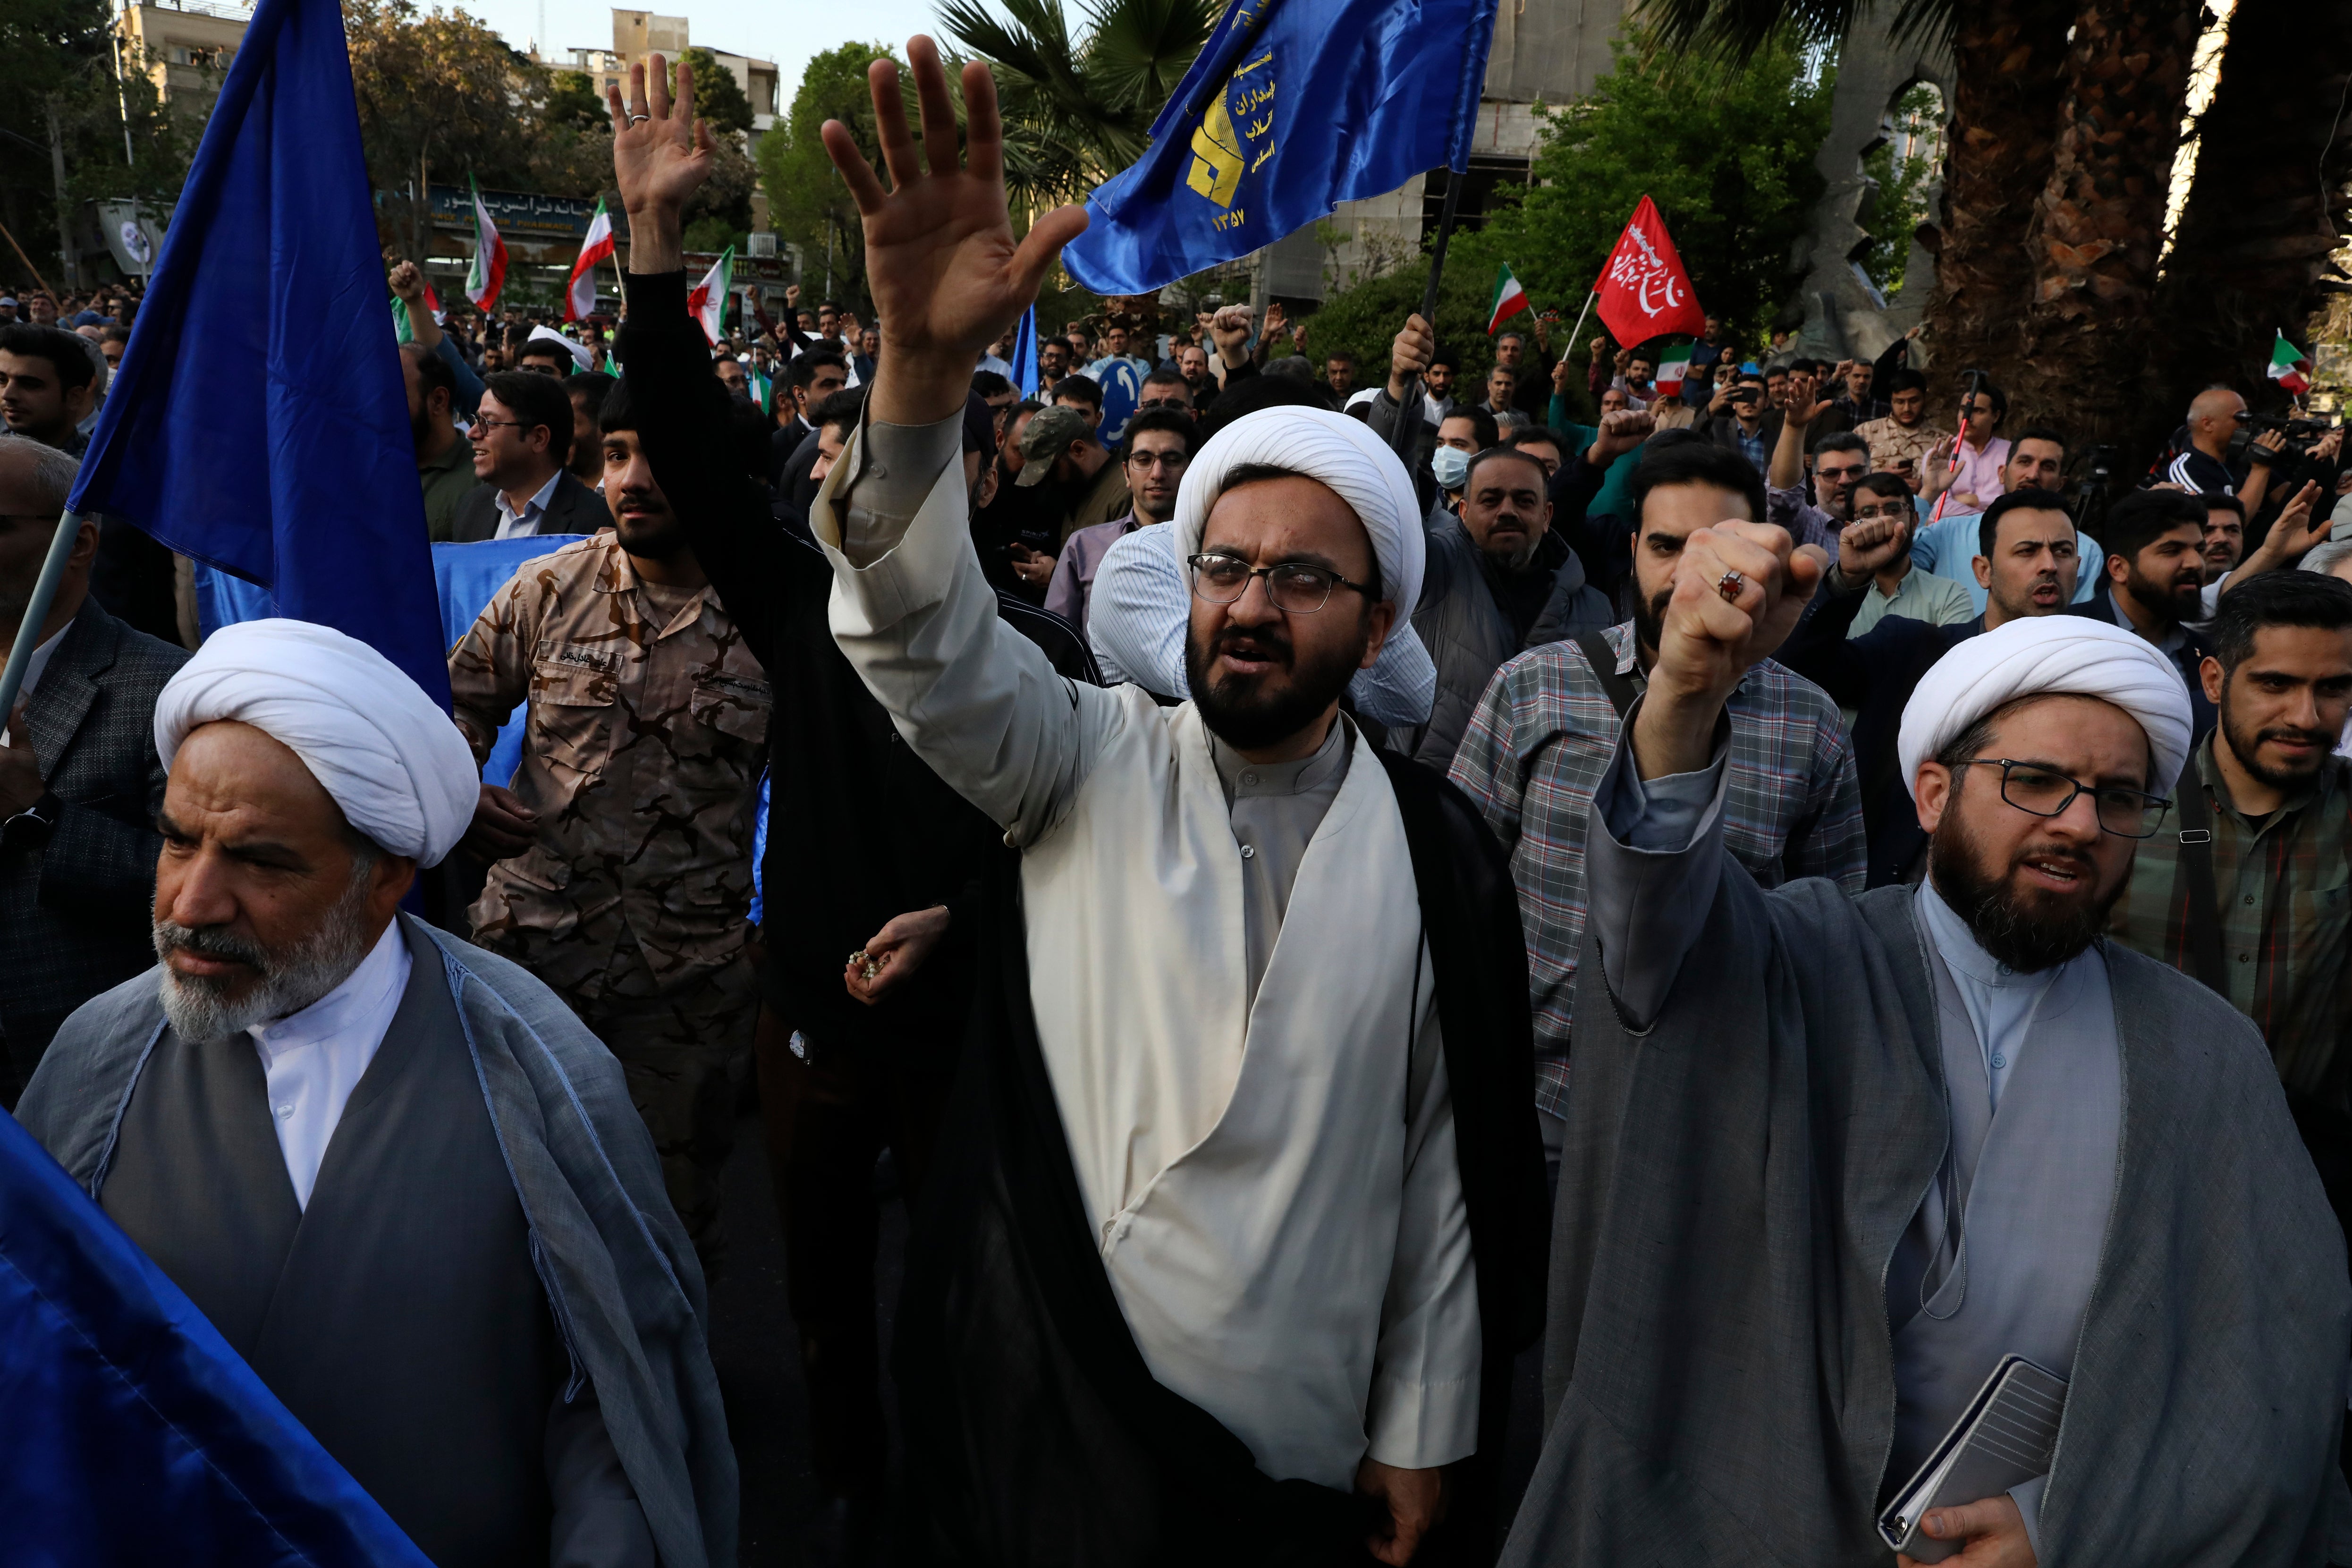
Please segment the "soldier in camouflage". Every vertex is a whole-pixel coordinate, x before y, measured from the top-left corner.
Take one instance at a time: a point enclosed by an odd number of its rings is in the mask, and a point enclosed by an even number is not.
[[[716,597],[638,448],[625,386],[613,393],[603,413],[604,492],[614,527],[524,564],[449,656],[454,715],[478,759],[486,759],[502,724],[528,699],[524,754],[510,788],[486,784],[467,845],[493,867],[470,916],[475,941],[521,963],[564,998],[623,1063],[635,1102],[655,1136],[670,1198],[709,1270],[719,1260],[719,1177],[731,1143],[735,1101],[747,1075],[760,991],[746,919],[751,887],[752,816],[772,699],[763,671]]]

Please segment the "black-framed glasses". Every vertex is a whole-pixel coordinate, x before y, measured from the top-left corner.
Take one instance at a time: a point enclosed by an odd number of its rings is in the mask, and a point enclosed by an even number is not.
[[[2008,759],[1973,759],[1962,765],[1995,766],[2002,769],[2001,795],[2007,803],[2033,816],[2053,818],[2062,816],[2080,795],[2091,795],[2101,830],[2109,834],[2141,840],[2156,835],[2170,805],[2167,799],[2127,787],[2086,785],[2048,766]]]
[[[1912,518],[1914,514],[1910,506],[1904,502],[1891,502],[1881,506],[1859,507],[1853,510],[1853,521],[1860,521]]]
[[[1267,598],[1275,608],[1287,614],[1312,614],[1324,608],[1334,586],[1349,588],[1370,598],[1372,590],[1328,570],[1301,563],[1285,563],[1259,569],[1235,556],[1204,552],[1189,557],[1194,595],[1211,604],[1230,605],[1244,597],[1252,578],[1265,577]]]
[[[471,422],[471,429],[485,429],[508,427],[524,430],[536,427],[535,423],[518,420],[498,420],[482,417],[478,417]]]

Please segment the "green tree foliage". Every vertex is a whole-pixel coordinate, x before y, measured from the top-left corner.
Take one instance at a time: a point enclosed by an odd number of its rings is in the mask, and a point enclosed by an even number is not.
[[[1938,135],[1941,98],[1932,86],[1921,82],[1904,94],[1892,113],[1888,138],[1864,156],[1863,169],[1878,187],[1862,224],[1871,237],[1871,247],[1861,265],[1883,296],[1890,299],[1902,288],[1915,229],[1928,216],[1924,193],[1934,176],[1942,148]]]
[[[1092,187],[1135,162],[1147,146],[1149,128],[1205,42],[1222,7],[1209,0],[1081,0],[1082,28],[1074,34],[1059,0],[1001,0],[1003,16],[976,0],[944,0],[940,12],[940,27],[961,51],[987,61],[997,81],[1004,123],[1008,189],[1015,201],[1038,208],[1082,199]]]
[[[755,155],[769,201],[771,225],[783,240],[802,247],[812,300],[822,288],[828,238],[834,247],[834,297],[856,302],[862,314],[869,313],[862,282],[862,232],[856,206],[821,143],[820,129],[827,119],[841,120],[868,160],[878,167],[881,162],[866,71],[873,60],[897,58],[886,44],[849,43],[814,57],[807,65],[787,115],[761,139]]]
[[[709,49],[697,47],[688,48],[680,58],[693,68],[697,114],[707,121],[715,132],[737,137],[751,130],[754,117],[751,102],[733,72],[721,64]]]
[[[556,70],[549,73],[547,92],[541,113],[548,125],[588,132],[609,128],[609,110],[604,98],[598,93],[593,78],[587,71]]]
[[[1615,66],[1585,101],[1544,112],[1531,189],[1496,192],[1502,205],[1474,232],[1456,231],[1449,255],[1436,321],[1441,343],[1465,355],[1464,373],[1477,374],[1492,361],[1485,332],[1497,265],[1508,263],[1538,310],[1560,312],[1559,337],[1574,320],[1624,225],[1644,194],[1654,199],[1703,304],[1724,317],[1739,342],[1757,342],[1794,284],[1790,260],[1824,185],[1811,162],[1827,131],[1832,80],[1806,83],[1794,49],[1769,44],[1739,66],[1711,58],[1653,58],[1635,41],[1618,41]],[[1417,309],[1427,274],[1423,258],[1330,297],[1310,321],[1310,354],[1349,349],[1367,366],[1385,366],[1391,340],[1406,314]],[[1586,342],[1601,329],[1590,316],[1580,338]]]
[[[164,106],[140,57],[128,55],[118,80],[106,0],[9,0],[0,6],[0,59],[7,60],[7,91],[0,94],[0,218],[53,287],[68,286],[58,246],[58,200],[61,194],[70,215],[88,197],[169,199],[176,194],[203,129],[202,107]],[[67,163],[64,190],[57,189],[50,153],[52,111]],[[0,279],[30,284],[14,250],[0,247]]]

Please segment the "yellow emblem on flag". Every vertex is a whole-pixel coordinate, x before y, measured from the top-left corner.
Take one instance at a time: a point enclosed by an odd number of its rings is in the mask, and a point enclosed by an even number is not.
[[[1213,100],[1192,138],[1191,145],[1195,157],[1186,180],[1189,187],[1223,207],[1230,207],[1247,163],[1221,91]]]

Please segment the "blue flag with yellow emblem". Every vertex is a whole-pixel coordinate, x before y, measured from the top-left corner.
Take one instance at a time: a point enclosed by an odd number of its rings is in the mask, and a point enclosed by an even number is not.
[[[1236,258],[1328,216],[1339,202],[1386,194],[1437,165],[1465,171],[1496,13],[1496,0],[1234,0],[1151,130],[1152,145],[1139,162],[1094,191],[1087,202],[1091,226],[1064,250],[1064,264],[1075,282],[1097,294],[1148,293],[1192,272]]]

